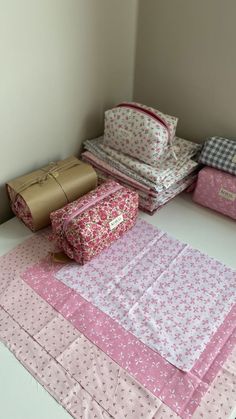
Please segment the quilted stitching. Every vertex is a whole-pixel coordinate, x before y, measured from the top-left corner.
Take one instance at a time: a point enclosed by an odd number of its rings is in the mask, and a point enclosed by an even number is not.
[[[206,141],[199,159],[200,163],[222,170],[231,174],[236,175],[236,141],[227,139],[222,137],[215,136],[208,139]]]

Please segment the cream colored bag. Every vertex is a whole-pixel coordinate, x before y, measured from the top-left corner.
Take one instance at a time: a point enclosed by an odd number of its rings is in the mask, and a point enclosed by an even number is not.
[[[105,112],[105,121],[104,144],[140,160],[150,165],[155,166],[165,159],[166,154],[170,150],[172,142],[174,138],[178,119],[172,116],[166,115],[150,107],[132,102],[125,102]]]

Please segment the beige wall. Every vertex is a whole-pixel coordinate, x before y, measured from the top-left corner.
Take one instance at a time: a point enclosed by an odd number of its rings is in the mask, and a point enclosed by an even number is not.
[[[166,112],[179,116],[178,134],[190,139],[195,139],[199,140],[207,136],[217,134],[236,138],[236,26],[235,22],[236,12],[236,0],[140,0],[134,98],[135,100],[149,104]]]
[[[101,134],[103,127],[103,111],[121,100],[134,99],[180,117],[177,134],[187,138],[199,140],[207,136],[217,134],[236,138],[236,55],[235,50],[236,28],[236,0],[139,0],[138,26],[136,35],[137,0],[0,0],[0,203],[0,222],[10,216],[4,185],[7,180],[39,167],[49,161],[80,153],[81,140]]]
[[[136,0],[0,0],[0,161],[0,223],[10,215],[4,188],[4,183],[8,180],[42,165],[51,160],[62,158],[74,153],[78,154],[83,139],[95,136],[102,132],[104,109],[124,99],[128,100],[132,98],[133,90],[136,20]]]

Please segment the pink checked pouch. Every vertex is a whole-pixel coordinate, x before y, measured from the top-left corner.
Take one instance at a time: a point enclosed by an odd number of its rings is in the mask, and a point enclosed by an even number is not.
[[[149,164],[155,166],[163,160],[171,149],[171,145],[174,138],[178,119],[175,117],[165,114],[150,107],[134,102],[125,102],[120,104],[112,109],[105,112],[104,144]]]
[[[236,176],[230,174],[210,167],[205,167],[199,172],[198,176],[197,185],[193,196],[193,200],[197,203],[212,209],[230,217],[236,220]]]
[[[138,212],[138,194],[122,186],[118,183],[114,181],[107,181],[96,189],[77,200],[56,211],[51,214],[51,218],[53,233],[56,242],[60,249],[64,251],[66,255],[80,264],[84,264],[100,253],[119,238],[135,224]]]

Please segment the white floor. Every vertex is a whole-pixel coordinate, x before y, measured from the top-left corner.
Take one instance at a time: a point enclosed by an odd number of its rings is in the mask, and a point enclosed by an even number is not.
[[[236,222],[209,210],[192,203],[191,198],[188,194],[183,194],[173,200],[153,216],[141,213],[141,217],[180,240],[185,242],[215,258],[233,268],[236,269]],[[71,417],[36,381],[21,365],[7,349],[0,342],[0,419],[67,419]],[[28,229],[15,218],[0,226],[0,256],[13,248],[32,234]],[[232,414],[231,419],[235,416]]]

